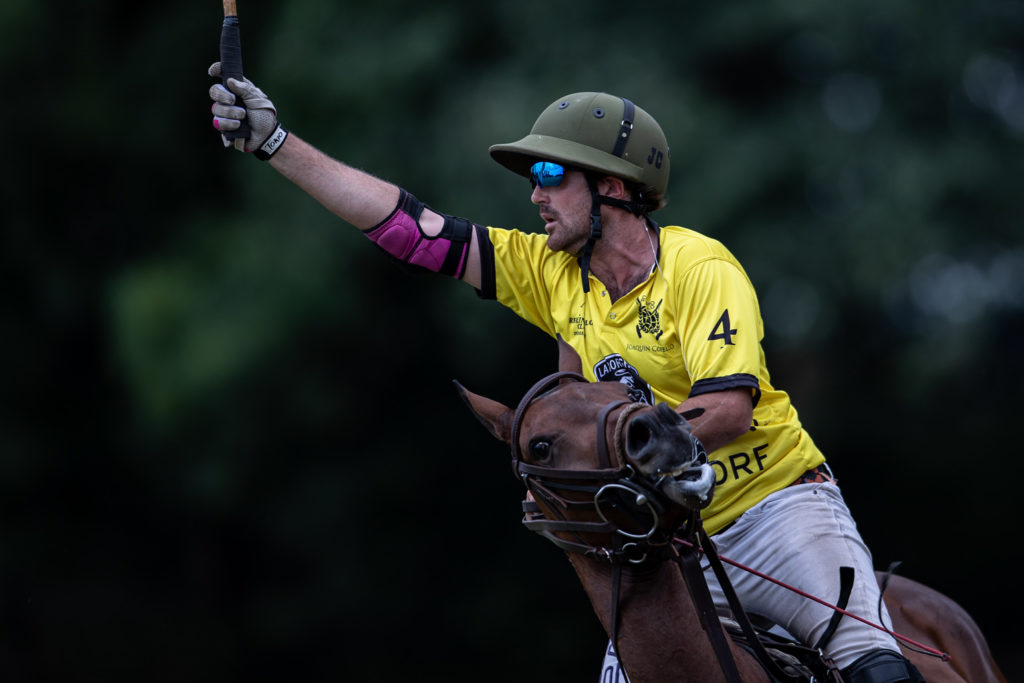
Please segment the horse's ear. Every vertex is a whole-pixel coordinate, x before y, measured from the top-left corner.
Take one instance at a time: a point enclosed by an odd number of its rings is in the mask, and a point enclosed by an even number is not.
[[[513,413],[511,409],[496,401],[473,393],[462,386],[458,381],[454,382],[460,395],[477,418],[488,430],[494,436],[505,443],[509,443]]]
[[[558,370],[572,372],[582,375],[583,371],[581,358],[574,348],[569,344],[558,333],[557,337],[558,349]]]

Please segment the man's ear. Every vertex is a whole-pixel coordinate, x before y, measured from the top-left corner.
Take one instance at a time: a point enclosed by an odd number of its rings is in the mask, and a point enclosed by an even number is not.
[[[629,191],[625,183],[622,179],[611,176],[606,176],[598,181],[598,192],[602,195],[627,201],[631,199]]]

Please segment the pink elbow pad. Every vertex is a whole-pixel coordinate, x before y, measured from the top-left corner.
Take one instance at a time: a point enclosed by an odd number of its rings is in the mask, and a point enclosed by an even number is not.
[[[474,224],[466,220],[442,214],[444,221],[441,232],[435,237],[424,235],[418,221],[426,205],[402,189],[397,208],[385,221],[365,233],[367,237],[383,250],[400,261],[432,271],[460,278],[464,271]]]

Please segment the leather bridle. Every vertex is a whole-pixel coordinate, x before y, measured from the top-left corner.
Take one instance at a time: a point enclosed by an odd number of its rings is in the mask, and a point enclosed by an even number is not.
[[[576,372],[558,372],[542,379],[527,391],[514,412],[510,438],[514,471],[536,500],[542,502],[555,519],[545,518],[536,502],[524,501],[524,526],[547,539],[563,550],[614,564],[643,562],[654,552],[663,557],[678,529],[660,527],[669,501],[627,462],[623,446],[625,426],[632,413],[649,406],[624,400],[613,401],[602,408],[596,421],[598,468],[585,470],[552,468],[524,462],[519,440],[526,410],[540,396],[565,380],[583,382],[588,381]],[[594,521],[568,520],[566,515],[571,509],[598,513]],[[609,422],[614,415],[616,420],[612,445],[607,438]],[[623,516],[640,528],[622,528]],[[568,540],[557,535],[568,531],[577,540]],[[596,537],[608,540],[591,544],[583,539]],[[615,522],[611,519],[613,511],[618,512]]]

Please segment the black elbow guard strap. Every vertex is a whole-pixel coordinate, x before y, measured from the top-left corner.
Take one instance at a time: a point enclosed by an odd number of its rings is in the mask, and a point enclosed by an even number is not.
[[[474,224],[467,220],[443,214],[443,227],[437,236],[427,236],[422,230],[419,221],[423,211],[427,206],[402,189],[396,210],[383,222],[365,233],[368,238],[390,255],[403,262],[460,279],[465,271]]]

